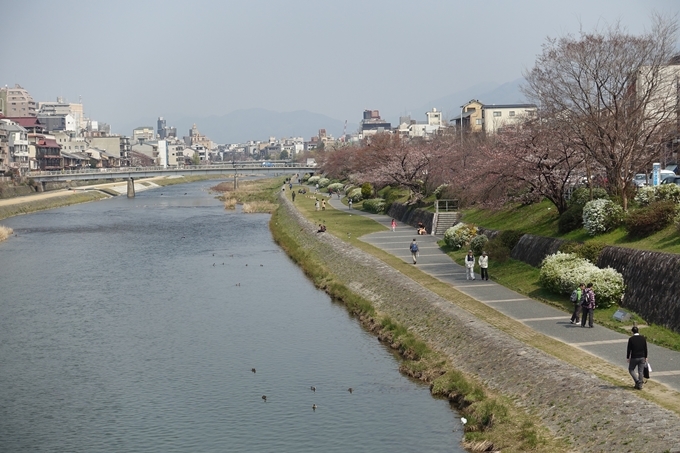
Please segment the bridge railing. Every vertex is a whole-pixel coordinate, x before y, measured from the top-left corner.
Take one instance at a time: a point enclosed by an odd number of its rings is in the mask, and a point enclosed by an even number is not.
[[[260,163],[256,162],[251,164],[246,162],[241,163],[237,162],[236,163],[204,165],[193,165],[171,166],[166,167],[162,166],[128,167],[92,168],[72,170],[48,171],[32,171],[26,176],[55,176],[72,174],[77,175],[107,173],[126,173],[143,172],[166,171],[199,170],[217,170],[252,169],[285,168],[307,168],[307,165],[298,163],[279,163],[269,166],[264,166]]]

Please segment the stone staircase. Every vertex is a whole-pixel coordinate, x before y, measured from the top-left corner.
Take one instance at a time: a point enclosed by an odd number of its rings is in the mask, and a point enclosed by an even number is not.
[[[435,218],[436,224],[433,233],[435,235],[443,235],[446,230],[458,222],[459,218],[459,211],[449,211],[447,212],[440,212],[435,214],[436,220]]]

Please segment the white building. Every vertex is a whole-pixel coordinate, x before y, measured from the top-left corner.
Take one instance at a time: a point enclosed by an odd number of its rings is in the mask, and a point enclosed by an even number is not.
[[[517,122],[526,117],[535,115],[537,109],[534,104],[513,104],[499,105],[487,104],[482,107],[483,129],[487,134],[493,134],[503,127]]]

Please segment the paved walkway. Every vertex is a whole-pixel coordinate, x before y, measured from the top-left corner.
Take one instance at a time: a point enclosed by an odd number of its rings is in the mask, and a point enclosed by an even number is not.
[[[414,227],[398,222],[395,232],[391,231],[391,218],[385,215],[372,214],[357,210],[350,210],[338,198],[331,198],[328,203],[337,209],[368,217],[385,226],[388,230],[363,236],[359,239],[402,259],[411,264],[411,254],[408,247],[413,238],[417,239],[420,251],[417,267],[422,271],[452,286],[460,291],[541,333],[583,350],[627,370],[626,351],[629,336],[615,332],[597,325],[593,328],[585,328],[569,323],[571,314],[521,295],[490,280],[482,281],[477,273],[476,280],[466,280],[464,268],[456,263],[438,247],[437,241],[441,240],[443,236],[417,236]],[[649,344],[649,361],[652,366],[652,380],[662,383],[675,390],[680,392],[680,352]],[[493,262],[490,258],[490,273],[493,277]]]

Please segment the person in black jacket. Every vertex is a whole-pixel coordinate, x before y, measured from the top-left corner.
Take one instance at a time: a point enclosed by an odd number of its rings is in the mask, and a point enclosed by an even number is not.
[[[646,340],[644,336],[640,335],[637,325],[632,328],[633,335],[629,339],[627,349],[627,360],[629,364],[628,368],[631,376],[635,382],[635,388],[641,390],[643,386],[643,373],[647,358],[648,353]]]

